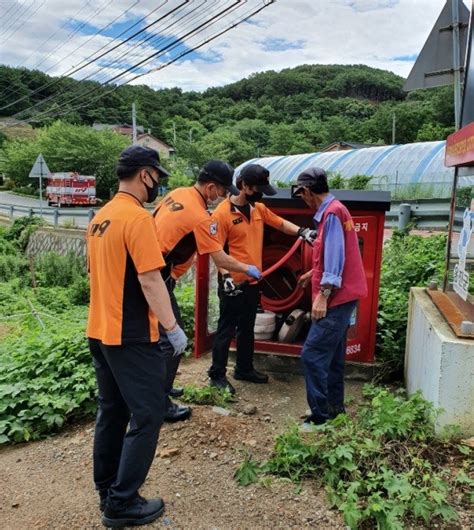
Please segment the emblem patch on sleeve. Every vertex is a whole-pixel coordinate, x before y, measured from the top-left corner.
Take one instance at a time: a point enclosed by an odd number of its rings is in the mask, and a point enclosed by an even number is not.
[[[214,236],[217,235],[218,227],[218,226],[217,222],[214,222],[210,224],[209,229],[210,235]]]

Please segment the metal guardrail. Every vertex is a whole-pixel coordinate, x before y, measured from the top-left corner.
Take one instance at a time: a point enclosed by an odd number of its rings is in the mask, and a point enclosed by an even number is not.
[[[31,217],[36,216],[41,216],[48,222],[57,228],[61,220],[68,221],[72,219],[72,223],[75,224],[76,219],[84,219],[83,226],[84,227],[91,221],[95,214],[95,210],[92,208],[87,209],[81,208],[70,208],[66,209],[49,207],[44,207],[41,209],[37,207],[24,206],[7,204],[0,204],[0,212],[7,216],[10,219],[27,216]]]
[[[449,221],[450,205],[450,199],[418,199],[411,201],[392,201],[390,211],[386,213],[385,224],[387,228],[403,227],[409,222],[414,221],[418,229],[447,229]],[[43,218],[55,227],[58,227],[61,221],[80,219],[83,229],[94,216],[96,210],[92,208],[87,209],[81,208],[64,208],[42,207]],[[39,207],[20,206],[7,204],[0,204],[0,214],[2,213],[11,219],[24,216],[39,216],[41,212]],[[463,209],[457,209],[456,214],[455,224],[462,223]]]
[[[402,201],[392,201],[390,211],[386,213],[385,224],[386,228],[404,228],[408,223],[413,222],[418,229],[435,229],[442,230],[448,228],[450,211],[450,199],[418,199],[411,201],[406,200]],[[463,212],[457,208],[456,213],[455,223],[462,222],[462,218]]]

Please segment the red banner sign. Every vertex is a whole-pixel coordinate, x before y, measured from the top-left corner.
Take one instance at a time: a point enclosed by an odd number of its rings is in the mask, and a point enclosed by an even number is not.
[[[474,165],[474,122],[473,122],[447,137],[445,156],[445,164],[447,167],[460,166],[469,166]]]

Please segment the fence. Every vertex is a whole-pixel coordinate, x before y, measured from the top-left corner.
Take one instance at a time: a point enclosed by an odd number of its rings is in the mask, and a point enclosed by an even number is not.
[[[92,208],[86,209],[82,208],[66,209],[47,207],[40,208],[36,207],[20,206],[8,204],[0,204],[0,214],[4,215],[12,220],[15,218],[29,216],[42,216],[45,221],[57,228],[61,222],[70,224],[81,228],[85,228],[95,215],[95,210]]]

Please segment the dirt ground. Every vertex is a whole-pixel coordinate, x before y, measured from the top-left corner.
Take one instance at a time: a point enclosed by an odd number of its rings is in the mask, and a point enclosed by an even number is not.
[[[151,526],[155,528],[194,529],[299,528],[345,528],[340,515],[328,509],[324,492],[308,482],[298,494],[293,484],[275,480],[269,488],[254,485],[246,488],[238,486],[232,475],[242,459],[244,449],[259,457],[268,456],[275,434],[281,432],[290,421],[299,418],[307,409],[302,376],[272,374],[270,385],[258,385],[236,381],[237,401],[230,406],[231,416],[217,414],[211,407],[193,406],[193,419],[179,424],[165,424],[162,429],[156,457],[142,491],[143,496],[162,496],[166,504],[166,514]],[[61,528],[101,528],[97,497],[92,484],[92,453],[93,422],[84,422],[46,440],[0,449],[0,529]],[[198,360],[190,359],[183,362],[179,379],[181,383],[206,384],[209,359],[205,357]],[[348,395],[357,398],[360,394],[361,384],[348,383]],[[251,405],[256,405],[257,411],[250,415],[242,413]]]

